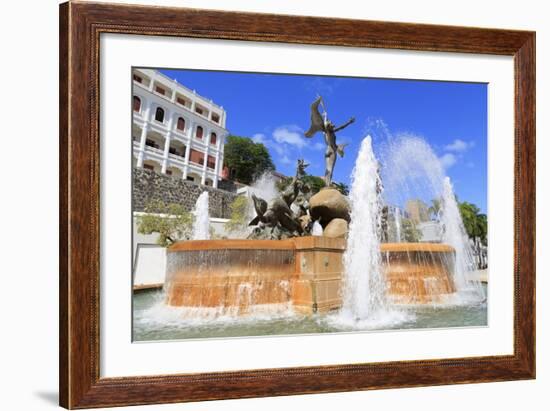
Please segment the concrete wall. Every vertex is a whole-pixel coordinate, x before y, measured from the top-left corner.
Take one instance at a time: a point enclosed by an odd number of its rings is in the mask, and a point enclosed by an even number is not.
[[[149,288],[157,287],[164,284],[166,268],[166,248],[157,245],[158,233],[146,234],[139,234],[137,228],[137,221],[136,217],[138,213],[134,213],[133,224],[132,272],[134,289]],[[210,218],[210,225],[216,236],[221,238],[228,235],[225,229],[225,223],[229,220],[218,218]]]

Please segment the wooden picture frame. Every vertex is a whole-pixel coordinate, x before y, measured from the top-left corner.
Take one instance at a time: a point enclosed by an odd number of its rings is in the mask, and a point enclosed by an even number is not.
[[[68,409],[300,394],[528,379],[535,378],[535,32],[292,16],[226,12],[176,8],[70,2],[60,5],[60,404]],[[99,243],[100,226],[99,159],[99,63],[100,37],[104,33],[221,39],[446,52],[477,53],[510,56],[514,57],[515,89],[514,268],[514,355],[325,366],[169,375],[149,377],[100,378],[99,361]]]

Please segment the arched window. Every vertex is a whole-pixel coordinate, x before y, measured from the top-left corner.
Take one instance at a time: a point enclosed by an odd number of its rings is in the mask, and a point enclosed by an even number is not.
[[[155,120],[162,123],[163,121],[164,123],[164,118],[165,114],[164,110],[160,107],[157,107],[156,109],[155,116]]]
[[[196,129],[196,138],[201,139],[203,138],[203,128],[200,126],[199,125]]]
[[[179,117],[177,123],[177,129],[180,130],[184,130],[185,128],[185,120],[181,117]]]
[[[133,96],[133,110],[136,112],[140,112],[141,106],[141,101],[139,97],[135,96]]]
[[[211,144],[215,145],[217,141],[217,137],[216,133],[212,132],[210,138],[210,144]]]

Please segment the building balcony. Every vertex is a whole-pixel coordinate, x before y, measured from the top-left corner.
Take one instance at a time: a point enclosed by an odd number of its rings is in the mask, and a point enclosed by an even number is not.
[[[144,84],[143,82],[139,82],[135,80],[133,80],[133,84],[136,86],[137,86],[146,91],[150,91],[149,88],[149,84]]]
[[[187,143],[189,138],[189,132],[186,128],[186,130],[181,130],[177,128],[176,128],[172,130],[172,137],[184,143]]]
[[[184,166],[185,164],[185,158],[186,157],[175,154],[169,154],[169,160],[171,164],[175,164],[180,166]]]

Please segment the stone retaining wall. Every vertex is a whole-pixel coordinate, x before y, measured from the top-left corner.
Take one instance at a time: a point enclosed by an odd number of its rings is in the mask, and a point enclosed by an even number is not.
[[[220,218],[230,218],[230,205],[238,194],[206,186],[200,186],[191,182],[165,175],[149,170],[138,168],[133,168],[133,211],[144,211],[147,204],[151,202],[160,200],[166,204],[174,203],[183,205],[188,212],[193,209],[197,199],[204,189],[209,192],[209,202],[210,216]]]

